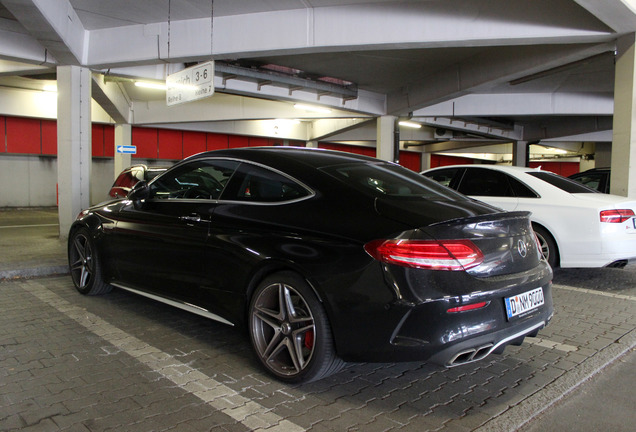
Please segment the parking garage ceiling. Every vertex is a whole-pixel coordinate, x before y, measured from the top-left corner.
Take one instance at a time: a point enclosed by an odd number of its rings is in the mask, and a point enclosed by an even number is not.
[[[299,116],[292,103],[301,102],[332,108],[330,115],[304,113],[306,139],[337,139],[340,131],[353,140],[358,127],[363,141],[365,121],[384,114],[412,119],[430,127],[408,135],[411,141],[431,142],[449,137],[436,137],[431,131],[441,128],[486,141],[584,138],[588,133],[596,139],[611,140],[615,55],[619,38],[636,31],[636,16],[629,0],[429,0],[425,1],[321,0],[108,0],[0,0],[0,88],[37,88],[54,79],[57,65],[81,65],[94,71],[93,96],[115,121],[215,130],[215,125],[239,124]],[[166,107],[164,93],[138,89],[133,85],[135,80],[165,81],[166,75],[207,60],[216,60],[215,97],[186,106]]]

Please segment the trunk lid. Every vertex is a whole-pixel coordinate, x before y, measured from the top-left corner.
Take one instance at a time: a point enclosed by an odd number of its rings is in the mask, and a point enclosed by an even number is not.
[[[537,245],[536,238],[529,219],[530,212],[503,212],[499,213],[461,218],[433,224],[420,228],[421,235],[438,240],[455,239],[469,239],[480,249],[484,257],[482,263],[468,270],[472,276],[485,277],[524,272],[537,266],[542,258],[541,253]]]

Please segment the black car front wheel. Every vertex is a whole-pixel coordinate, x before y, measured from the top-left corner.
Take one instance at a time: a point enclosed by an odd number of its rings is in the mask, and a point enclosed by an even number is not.
[[[336,355],[330,326],[324,309],[309,285],[297,274],[289,272],[281,272],[268,277],[257,287],[250,302],[249,317],[249,329],[253,348],[258,358],[267,370],[281,380],[290,383],[307,382],[323,378],[341,369],[344,364]]]
[[[68,247],[68,254],[70,271],[74,285],[80,293],[88,295],[96,295],[108,293],[112,288],[109,284],[104,283],[101,274],[101,264],[95,250],[95,247],[89,231],[85,228],[81,228],[72,233]]]

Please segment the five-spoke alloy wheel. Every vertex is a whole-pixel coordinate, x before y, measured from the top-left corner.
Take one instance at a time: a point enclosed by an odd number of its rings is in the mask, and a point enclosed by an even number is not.
[[[307,283],[295,273],[281,272],[266,278],[255,290],[250,304],[249,327],[253,348],[262,364],[272,373],[280,379],[287,382],[306,382],[318,379],[333,373],[342,367],[342,362],[335,354],[330,327],[324,309]]]
[[[70,272],[75,286],[80,293],[90,295],[104,294],[111,290],[111,286],[103,282],[100,272],[101,272],[100,263],[96,254],[89,231],[84,228],[81,228],[72,233],[68,248],[69,262]]]

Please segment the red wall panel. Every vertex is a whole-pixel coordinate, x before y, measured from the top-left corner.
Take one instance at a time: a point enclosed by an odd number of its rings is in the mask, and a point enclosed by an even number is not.
[[[281,138],[266,138],[268,142],[266,145],[273,146],[283,146],[284,144],[284,140]],[[290,141],[289,143],[290,147],[292,145]]]
[[[442,166],[454,165],[459,164],[473,164],[474,160],[470,158],[441,155],[431,154],[431,168]]]
[[[402,151],[400,151],[399,160],[400,165],[405,167],[416,172],[421,172],[421,153]]]
[[[99,157],[104,156],[104,129],[103,125],[99,124],[92,124],[91,136],[92,146],[92,157]]]
[[[181,160],[183,157],[183,132],[179,130],[159,129],[158,134],[158,159]]]
[[[348,145],[337,144],[323,143],[319,143],[319,148],[341,151],[351,153],[363,155],[372,157],[376,157],[376,149],[371,147],[367,147]]]
[[[206,134],[201,132],[183,131],[183,158],[202,152],[206,151]]]
[[[319,148],[341,151],[373,157],[376,157],[376,149],[371,147],[367,147],[347,145],[339,144],[319,143]],[[416,172],[420,172],[421,162],[421,153],[400,151],[400,165],[401,165]]]
[[[104,156],[109,157],[113,157],[115,152],[114,145],[115,140],[114,137],[114,133],[115,127],[112,125],[103,125],[104,147]]]
[[[213,150],[228,149],[228,139],[229,141],[228,135],[224,134],[211,133],[207,133],[207,151]]]
[[[132,127],[132,145],[136,146],[137,153],[131,157],[135,158],[157,159],[158,130],[153,128]]]
[[[6,119],[5,117],[1,116],[0,117],[0,153],[5,153],[6,151],[5,127]]]
[[[41,153],[44,155],[57,155],[57,122],[53,120],[41,120]]]
[[[256,137],[249,137],[248,140],[248,145],[249,147],[268,146],[270,145],[269,142],[268,138]]]
[[[245,136],[230,135],[229,138],[228,144],[229,148],[235,148],[248,147],[249,145],[249,138]]]
[[[530,162],[529,165],[532,169],[533,168],[541,167],[542,170],[549,171],[560,175],[565,177],[579,172],[580,166],[579,162]]]
[[[12,117],[7,117],[6,126],[7,148],[7,153],[28,154],[41,154],[41,123],[39,119]]]

